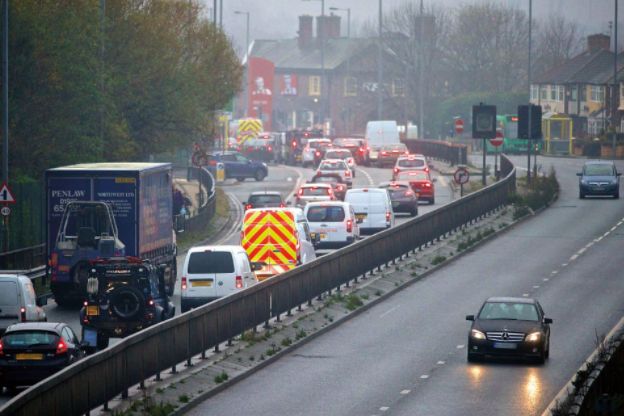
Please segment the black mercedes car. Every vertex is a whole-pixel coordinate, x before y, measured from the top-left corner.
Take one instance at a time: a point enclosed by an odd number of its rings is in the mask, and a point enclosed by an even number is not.
[[[396,213],[407,213],[413,216],[418,216],[418,209],[419,199],[417,194],[413,191],[409,182],[405,181],[391,181],[389,182],[383,182],[379,184],[379,188],[387,189],[390,195],[393,211]]]
[[[617,199],[619,198],[619,178],[621,174],[617,170],[614,162],[598,160],[599,161],[589,161],[585,162],[582,172],[576,173],[579,178],[579,197],[582,199],[589,195],[610,195]]]
[[[466,320],[473,321],[468,337],[467,352],[467,361],[473,362],[486,356],[507,356],[533,359],[542,364],[549,357],[550,341],[550,326],[552,319],[545,317],[542,307],[537,300],[528,298],[498,297],[491,297],[485,301],[477,315],[467,315]]]

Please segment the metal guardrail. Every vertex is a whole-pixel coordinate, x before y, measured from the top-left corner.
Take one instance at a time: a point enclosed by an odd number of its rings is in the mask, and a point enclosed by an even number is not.
[[[403,141],[411,153],[420,153],[432,158],[446,161],[452,165],[463,165],[467,164],[467,146],[463,144],[451,143],[444,141],[427,140],[417,139],[418,140],[411,139]]]
[[[501,169],[506,178],[483,189],[395,227],[382,232],[246,289],[146,329],[125,339],[116,345],[78,362],[21,393],[0,409],[1,414],[21,415],[44,414],[84,414],[121,394],[126,394],[130,387],[212,348],[289,311],[325,293],[364,276],[380,266],[394,261],[502,207],[515,189],[515,168],[503,155]]]
[[[45,244],[40,244],[34,246],[10,251],[2,253],[0,253],[0,270],[31,269],[46,264],[46,259]]]
[[[201,184],[207,191],[207,197],[205,202],[200,196],[200,206],[198,212],[195,216],[189,217],[178,215],[174,215],[174,228],[178,233],[187,230],[204,230],[214,216],[216,211],[216,192],[215,187],[216,183],[214,177],[210,171],[205,168],[189,167],[187,178],[192,179],[197,178]]]

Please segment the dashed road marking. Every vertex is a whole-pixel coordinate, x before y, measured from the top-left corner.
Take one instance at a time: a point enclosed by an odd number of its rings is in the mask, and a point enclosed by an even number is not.
[[[544,283],[545,282],[548,282],[549,280],[549,278],[543,278]]]
[[[570,263],[564,263],[560,266],[565,267]]]
[[[428,379],[429,377],[429,375],[425,374],[423,375],[422,376],[421,374],[420,379]]]
[[[399,305],[398,305],[394,307],[385,312],[380,315],[380,318],[382,318],[392,312],[396,310],[401,306]]]
[[[404,389],[406,390],[403,390],[399,393],[402,395],[406,395],[410,393],[412,391],[408,389]]]
[[[444,176],[440,175],[436,177],[437,178],[440,184],[444,187],[446,187],[448,185],[447,180]]]
[[[382,407],[380,407],[379,410],[383,412],[385,412],[389,410],[391,408],[384,406]]]
[[[576,260],[578,258],[578,254],[575,254],[571,256],[569,260],[572,261]]]
[[[370,174],[364,170],[360,168],[356,168],[356,170],[360,172],[366,177],[368,181],[370,186],[374,186],[374,181]]]
[[[541,286],[538,285],[535,285],[534,284],[533,289],[537,289]]]
[[[465,345],[464,344],[460,344],[456,346],[457,349],[461,349],[464,348]]]
[[[439,365],[444,365],[445,363],[446,362],[441,360],[436,363]]]
[[[557,271],[552,271],[551,274],[553,275],[555,275],[559,272]]]
[[[525,293],[521,296],[525,297],[529,297],[529,293]]]

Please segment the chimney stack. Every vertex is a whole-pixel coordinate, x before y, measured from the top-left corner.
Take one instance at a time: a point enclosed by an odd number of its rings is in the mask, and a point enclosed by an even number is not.
[[[594,34],[588,36],[587,41],[587,49],[589,53],[593,53],[603,49],[610,50],[610,36],[603,34]]]
[[[317,42],[320,44],[321,39],[340,38],[340,16],[332,14],[331,15],[317,16],[316,18],[317,32],[316,30]]]
[[[304,48],[308,47],[312,44],[313,40],[313,17],[309,15],[300,15],[299,18],[298,43],[299,48]]]

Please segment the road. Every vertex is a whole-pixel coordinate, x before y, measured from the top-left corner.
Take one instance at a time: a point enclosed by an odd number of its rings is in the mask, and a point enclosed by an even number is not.
[[[292,195],[299,184],[304,183],[314,175],[314,169],[279,165],[280,166],[270,166],[269,174],[262,183],[251,180],[240,182],[229,180],[223,185],[223,189],[231,200],[231,215],[233,219],[232,224],[213,244],[240,244],[240,225],[243,213],[243,203],[252,191],[269,190],[281,192],[284,198],[292,201]],[[44,308],[50,322],[67,322],[80,337],[81,331],[77,308],[60,308],[52,298]],[[391,173],[390,169],[358,167],[354,181],[354,187],[367,187],[390,179]],[[436,205],[422,205],[418,208],[420,215],[452,200],[453,195],[448,183],[448,178],[439,177],[436,186]],[[176,310],[180,312],[180,288],[178,283],[172,300],[176,306]],[[182,270],[185,253],[181,253],[177,258],[178,266],[178,272]],[[398,214],[396,223],[399,224],[410,219],[408,215]],[[0,406],[8,400],[9,396],[3,395],[0,399]],[[111,339],[110,345],[116,344],[121,339]],[[323,254],[332,250],[325,250],[318,253]],[[256,283],[249,281],[249,285]]]
[[[551,208],[469,253],[344,324],[314,340],[203,403],[191,411],[192,415],[246,414],[263,415],[285,414],[294,415],[539,415],[595,348],[595,334],[606,334],[622,317],[624,310],[621,249],[624,232],[624,206],[622,200],[602,199],[579,200],[576,172],[580,170],[582,160],[540,158],[537,162],[547,169],[554,165],[562,188],[559,199]],[[532,296],[539,299],[549,317],[553,318],[550,358],[545,365],[505,362],[467,364],[465,347],[469,325],[464,315],[476,313],[484,299],[493,295]],[[525,159],[520,157],[513,160],[519,164]]]

